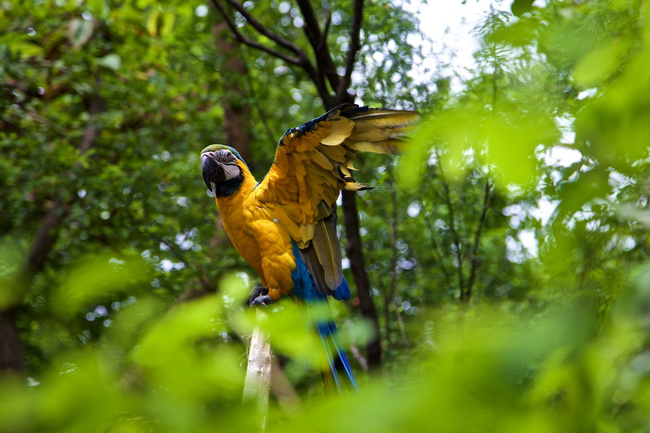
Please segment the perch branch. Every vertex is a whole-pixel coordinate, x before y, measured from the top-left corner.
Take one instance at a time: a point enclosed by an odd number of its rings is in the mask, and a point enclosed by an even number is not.
[[[257,409],[260,420],[260,427],[263,432],[265,429],[268,412],[269,398],[269,393],[271,386],[272,358],[270,344],[267,337],[259,325],[254,330],[250,340],[250,344],[248,354],[248,363],[243,392],[243,402],[253,401]],[[265,313],[257,308],[256,315],[258,320],[265,318]]]

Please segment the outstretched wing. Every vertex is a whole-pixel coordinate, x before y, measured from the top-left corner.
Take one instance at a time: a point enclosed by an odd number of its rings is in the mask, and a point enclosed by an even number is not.
[[[413,126],[419,118],[418,112],[367,108],[351,104],[344,104],[319,117],[287,131],[280,140],[272,167],[255,189],[256,201],[267,211],[269,216],[283,226],[298,246],[320,290],[329,295],[342,283],[341,252],[336,230],[335,203],[341,189],[356,191],[367,187],[356,182],[351,173],[356,152],[363,151],[382,153],[396,153],[404,142],[403,137]]]

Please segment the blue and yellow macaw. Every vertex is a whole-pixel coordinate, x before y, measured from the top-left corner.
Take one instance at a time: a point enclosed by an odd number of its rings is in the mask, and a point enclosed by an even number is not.
[[[287,130],[279,142],[272,167],[261,181],[257,182],[238,152],[230,147],[218,144],[209,145],[201,152],[203,177],[208,189],[213,190],[226,232],[237,250],[259,275],[262,286],[269,291],[264,297],[269,300],[277,300],[283,295],[290,295],[311,305],[326,302],[329,295],[338,300],[350,299],[350,289],[343,275],[340,243],[336,231],[336,217],[335,204],[340,190],[359,191],[367,188],[354,180],[351,172],[356,152],[394,153],[402,146],[404,134],[411,129],[420,116],[416,112],[376,109],[349,104],[344,104],[298,127]],[[356,382],[334,324],[331,320],[317,320],[317,330],[323,342],[329,366],[324,371],[341,391],[339,372],[356,388]]]

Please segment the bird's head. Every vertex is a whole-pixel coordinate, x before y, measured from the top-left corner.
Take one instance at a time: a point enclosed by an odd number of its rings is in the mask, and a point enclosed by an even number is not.
[[[228,146],[217,144],[212,144],[201,151],[202,167],[202,172],[204,181],[209,190],[213,191],[213,183],[219,189],[220,185],[235,183],[239,186],[243,175],[243,167],[247,166],[236,150]]]

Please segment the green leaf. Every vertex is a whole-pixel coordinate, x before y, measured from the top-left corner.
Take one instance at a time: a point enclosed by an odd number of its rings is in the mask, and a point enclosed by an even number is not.
[[[7,44],[9,51],[20,56],[22,58],[26,58],[41,55],[43,51],[43,48],[37,44],[30,41],[22,37],[20,37],[9,41],[8,40]]]
[[[94,28],[94,24],[93,20],[87,20],[76,18],[70,21],[68,25],[67,34],[68,38],[70,42],[74,47],[78,49],[82,47],[89,41],[92,36]]]
[[[109,298],[113,295],[143,281],[146,276],[146,270],[142,262],[136,259],[127,259],[119,258],[112,254],[105,254],[94,256],[87,256],[75,266],[71,267],[61,280],[61,284],[55,291],[53,298],[55,302],[57,312],[64,315],[71,315],[90,304],[99,300]]]
[[[166,13],[158,11],[153,11],[148,17],[146,26],[149,33],[152,37],[156,38],[160,38],[171,32],[173,28],[174,22],[174,14]]]
[[[117,54],[113,53],[97,59],[97,64],[106,68],[116,71],[121,68],[121,57]]]
[[[534,0],[514,0],[511,6],[511,10],[514,15],[518,17],[531,10]]]
[[[581,58],[574,68],[573,75],[575,81],[580,84],[587,86],[591,86],[599,83],[607,79],[617,71],[621,65],[621,58],[629,47],[629,42],[616,39],[608,44],[595,49],[591,51]]]

